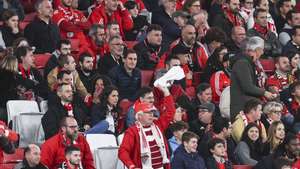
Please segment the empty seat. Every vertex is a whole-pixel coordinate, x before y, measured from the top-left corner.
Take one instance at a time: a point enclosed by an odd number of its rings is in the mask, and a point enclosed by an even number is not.
[[[17,163],[22,161],[23,159],[24,153],[24,149],[20,148],[18,148],[16,149],[14,154],[9,154],[3,153],[3,159],[2,163]],[[2,169],[1,166],[0,168]]]
[[[40,145],[44,142],[45,138],[44,132],[43,129],[41,122],[41,120],[44,114],[42,113],[21,113],[13,119],[13,128],[20,136],[19,143],[19,147],[24,148],[28,146],[29,144],[34,143],[38,145]]]
[[[95,151],[94,157],[96,166],[97,169],[117,169],[118,163],[118,147],[109,147],[105,148],[99,148],[96,150]]]
[[[38,69],[42,69],[45,68],[46,65],[48,61],[51,56],[51,54],[36,54],[34,55],[35,59],[34,61],[36,66]]]
[[[152,80],[153,80],[154,72],[155,71],[149,70],[141,70],[141,83],[142,87],[145,86],[149,86]]]
[[[273,73],[275,70],[275,64],[273,59],[261,59],[259,60],[262,66],[266,73]]]
[[[86,137],[86,139],[90,146],[91,151],[93,151],[99,148],[108,147],[117,147],[116,137],[114,135],[110,134],[87,134]]]
[[[28,113],[35,112],[39,112],[39,108],[37,103],[36,101],[20,100],[11,100],[7,102],[8,121],[8,123],[16,116],[22,113]]]
[[[117,137],[118,145],[121,145],[122,142],[124,137],[124,133],[122,134],[121,134]]]

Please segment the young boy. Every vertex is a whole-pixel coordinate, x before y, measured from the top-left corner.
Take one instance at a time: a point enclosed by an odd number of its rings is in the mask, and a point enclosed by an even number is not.
[[[173,135],[169,140],[168,140],[171,152],[172,152],[171,159],[173,158],[175,150],[182,144],[182,137],[183,133],[187,131],[189,127],[188,128],[188,124],[182,121],[177,121],[179,122],[176,122],[170,125],[169,128],[171,131]]]

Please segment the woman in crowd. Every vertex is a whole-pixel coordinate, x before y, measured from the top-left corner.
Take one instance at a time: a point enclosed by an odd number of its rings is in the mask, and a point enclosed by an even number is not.
[[[276,121],[280,121],[283,109],[283,105],[280,103],[273,101],[269,101],[271,102],[267,102],[263,109],[263,113],[261,119],[261,120],[264,125],[266,129],[267,130],[272,123]]]
[[[242,136],[240,143],[237,146],[235,150],[235,154],[237,162],[242,165],[247,165],[254,166],[256,165],[258,161],[262,159],[263,145],[262,143],[261,132],[258,125],[254,123],[249,123],[244,130]]]
[[[183,5],[183,6],[182,10],[187,12],[192,16],[199,13],[201,11],[201,7],[200,0],[186,0]]]
[[[277,147],[283,142],[285,135],[285,128],[284,124],[280,121],[274,121],[270,126],[268,130],[268,136],[266,144],[265,142],[264,155],[267,155],[274,152]]]
[[[98,104],[100,103],[100,99],[101,95],[102,94],[104,89],[108,86],[112,85],[111,81],[110,80],[107,76],[103,75],[99,75],[95,77],[93,84],[94,84],[93,87],[94,85],[93,92],[93,102],[94,104]]]
[[[20,37],[22,37],[22,33],[19,28],[19,18],[17,14],[13,11],[8,10],[3,13],[2,18],[4,22],[4,25],[0,28],[2,36],[2,38],[4,42],[6,47],[11,47],[13,43],[14,40]]]
[[[103,91],[100,97],[100,104],[95,105],[92,107],[91,116],[91,124],[92,128],[86,133],[118,133],[118,124],[119,114],[120,110],[118,106],[119,97],[118,90],[116,87],[112,86],[107,86]]]

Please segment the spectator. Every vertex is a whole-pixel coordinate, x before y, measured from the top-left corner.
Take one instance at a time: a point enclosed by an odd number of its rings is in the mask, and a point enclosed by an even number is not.
[[[12,47],[13,51],[17,49],[16,48],[23,46],[30,46],[26,38],[22,37],[20,37],[16,39],[13,41]]]
[[[85,34],[84,36],[84,31],[88,29],[90,25],[87,19],[81,11],[71,8],[72,2],[71,0],[61,0],[61,2],[58,7],[54,12],[53,17],[52,15],[53,22],[57,24],[60,30],[60,32],[61,38],[66,39],[66,38],[71,39],[77,39],[79,40],[80,48],[85,48],[89,45],[88,44]]]
[[[286,45],[292,38],[292,30],[294,26],[300,26],[300,12],[295,10],[291,10],[287,13],[286,17],[286,21],[287,20],[282,30],[279,35],[279,41],[280,41],[282,46]]]
[[[73,169],[75,168],[82,169],[81,156],[80,148],[71,145],[71,146],[66,147],[65,152],[65,158],[66,160],[60,165],[59,169]]]
[[[92,25],[89,31],[89,39],[88,37],[89,43],[89,48],[91,53],[94,58],[94,66],[98,62],[100,58],[102,58],[105,54],[109,52],[109,48],[107,43],[106,40],[107,39],[105,29],[103,25],[95,24],[93,25]]]
[[[240,15],[239,11],[240,1],[238,0],[226,0],[228,7],[224,8],[221,13],[219,13],[215,14],[215,17],[213,17],[212,23],[211,25],[219,28],[227,34],[227,36],[230,36],[230,33],[233,27],[236,26],[240,26],[245,27],[245,22],[244,18]]]
[[[120,28],[119,24],[115,21],[111,21],[113,22],[109,22],[107,25],[106,32],[106,38],[108,42],[110,38],[116,36],[120,36]],[[123,37],[122,39],[124,39]]]
[[[190,21],[195,27],[198,35],[197,39],[198,41],[202,41],[203,37],[205,36],[208,29],[210,28],[208,24],[208,14],[205,10],[201,10],[199,13],[192,16],[191,15]]]
[[[172,14],[172,18],[174,21],[180,28],[181,29],[187,24],[189,16],[189,14],[183,11],[176,11]]]
[[[296,74],[294,73],[298,70],[298,66],[300,62],[300,54],[297,52],[289,52],[289,54],[287,55],[289,59],[290,63],[291,74],[294,75]]]
[[[230,99],[230,113],[231,121],[233,121],[238,113],[243,109],[245,102],[253,98],[257,98],[263,96],[267,98],[276,98],[277,95],[269,92],[257,86],[257,79],[254,71],[255,67],[254,63],[258,60],[263,53],[264,45],[264,40],[259,37],[255,36],[248,39],[245,46],[245,52],[236,56],[240,58],[240,59],[236,61],[233,65],[231,76]]]
[[[294,26],[292,30],[292,38],[284,47],[282,53],[283,55],[287,55],[292,52],[299,52],[300,50],[300,26]]]
[[[38,0],[35,5],[37,16],[29,25],[27,25],[24,31],[24,35],[28,40],[30,45],[36,47],[36,49],[35,53],[50,53],[54,52],[60,40],[60,36],[59,29],[56,24],[54,24],[51,20],[51,18],[53,14],[53,10],[51,2],[48,0]]]
[[[20,82],[16,88],[21,89],[20,94],[20,98],[18,99],[33,100],[37,99],[41,99],[37,97],[47,98],[48,90],[46,86],[46,82],[43,78],[41,74],[39,72],[35,67],[34,62],[34,56],[33,54],[34,48],[30,47],[20,46],[22,47],[18,47],[14,52],[14,55],[18,58],[19,62],[18,69],[18,74],[22,77]]]
[[[141,87],[141,72],[137,67],[136,69],[137,61],[137,55],[135,51],[129,49],[123,58],[124,65],[120,65],[115,67],[110,70],[109,75],[113,84],[118,88],[120,95],[120,99],[124,99],[135,100],[137,96],[136,97],[136,93]]]
[[[221,169],[219,168],[232,169],[233,167],[233,166],[230,160],[226,159],[226,148],[224,140],[218,138],[214,138],[208,142],[208,148],[210,152],[210,156],[206,162],[207,166],[207,168],[214,169]]]
[[[153,117],[153,106],[148,103],[144,103],[138,104],[135,108],[137,123],[133,126],[129,128],[125,131],[125,134],[121,145],[120,145],[118,157],[124,163],[126,167],[130,168],[162,168],[168,166],[169,168],[168,149],[167,143],[162,133],[167,129],[169,125],[173,118],[175,112],[175,108],[173,99],[169,91],[166,87],[160,87],[165,97],[162,105],[164,106],[163,113],[162,111],[160,117],[156,121]]]
[[[255,166],[259,160],[260,161],[262,158],[262,152],[263,148],[261,131],[258,125],[254,123],[249,123],[245,128],[242,135],[241,142],[240,141],[236,148],[235,153],[238,163],[242,165],[246,165]]]
[[[162,30],[161,26],[152,24],[147,28],[146,32],[147,34],[145,40],[135,45],[133,49],[137,52],[138,58],[138,63],[137,65],[140,69],[145,70],[154,70],[159,62],[160,58],[164,58],[165,51],[162,47]]]
[[[240,26],[236,26],[232,28],[231,35],[229,41],[226,45],[229,51],[234,53],[238,53],[241,52],[242,48],[244,44],[243,44],[246,38],[246,32],[244,27]]]
[[[162,28],[163,40],[162,38],[163,44],[162,42],[163,48],[163,49],[167,49],[170,44],[174,41],[180,37],[180,31],[181,33],[179,26],[171,19],[172,15],[176,10],[176,0],[163,0],[161,1],[161,5],[160,7],[155,9],[152,13],[152,24],[157,24],[161,26]]]
[[[277,102],[273,101],[269,102],[267,102],[263,109],[263,113],[261,119],[261,120],[264,125],[266,129],[267,130],[268,130],[271,124],[276,121],[280,121],[283,113],[283,105]]]
[[[109,45],[110,53],[108,53],[101,58],[98,63],[98,71],[100,74],[107,75],[110,70],[114,67],[122,64],[122,60],[124,49],[124,43],[121,37],[119,36],[112,36],[109,41]]]
[[[3,47],[11,47],[13,43],[13,41],[22,36],[22,33],[19,28],[19,19],[18,14],[13,11],[7,10],[5,11],[4,11],[2,15],[2,19],[4,23],[4,25],[0,27],[0,29],[5,46]]]
[[[137,8],[139,13],[146,12],[147,12],[147,8],[146,10],[143,0],[135,0],[133,1],[137,4]],[[125,4],[129,1],[127,0],[121,0],[125,7],[126,7]]]
[[[43,165],[40,161],[41,157],[40,155],[41,151],[39,147],[40,146],[38,146],[34,144],[29,144],[24,150],[24,157],[23,161],[17,164],[14,168],[15,169],[47,169],[47,167]]]
[[[168,142],[170,146],[170,152],[172,152],[171,159],[171,161],[174,156],[174,153],[178,147],[182,144],[182,136],[186,131],[187,133],[188,128],[189,128],[188,124],[182,121],[178,121],[170,125],[169,128],[171,131],[173,136],[169,139],[168,138]]]
[[[274,74],[268,78],[267,83],[267,85],[272,84],[279,88],[279,93],[288,88],[293,81],[293,78],[291,74],[290,73],[290,68],[291,68],[289,60],[287,56],[279,56],[275,58],[275,65],[276,69]]]
[[[63,118],[67,116],[71,116],[75,118],[78,122],[79,123],[80,131],[83,131],[88,128],[88,123],[86,115],[73,101],[74,100],[72,86],[69,84],[59,84],[57,88],[56,98],[48,102],[48,110],[45,114],[42,119],[42,125],[45,132],[45,138],[47,139],[53,136],[59,132],[60,126],[60,122]]]
[[[93,57],[88,53],[82,53],[79,57],[79,63],[80,67],[77,71],[80,79],[87,90],[88,93],[92,93],[93,86],[92,81],[93,81],[96,74],[94,73],[96,73],[93,68]]]
[[[264,152],[265,155],[267,155],[271,153],[274,153],[277,148],[283,141],[285,137],[285,129],[284,124],[280,121],[274,121],[270,126],[268,130],[268,137],[267,141],[265,145]]]
[[[17,133],[9,129],[8,126],[6,126],[5,122],[0,120],[0,129],[1,127],[0,134],[0,161],[2,162],[4,158],[2,157],[4,156],[3,153],[9,154],[13,154],[15,152],[15,148],[14,144],[17,142],[19,137]]]
[[[58,60],[59,56],[62,54],[64,55],[71,54],[71,42],[69,40],[65,39],[66,40],[60,40],[58,44],[57,48],[52,54],[52,55],[47,62],[44,71],[44,76],[47,77],[50,71],[55,68],[55,67],[59,65]]]
[[[140,38],[144,38],[141,36],[146,36],[144,35],[147,28],[150,24],[148,22],[147,17],[139,14],[139,4],[135,1],[128,1],[123,5],[126,7],[130,14],[133,20],[133,28],[129,31],[125,31],[125,39],[128,41],[134,41]]]
[[[281,32],[282,28],[283,28],[285,23],[286,23],[286,18],[287,20],[286,16],[289,11],[292,10],[293,6],[292,5],[292,1],[290,0],[279,0],[277,3],[278,10],[279,14],[274,18],[276,21],[275,26],[276,24],[276,28],[278,32]]]
[[[207,103],[211,103],[212,99],[212,93],[211,86],[207,83],[203,83],[199,84],[196,90],[196,99],[193,100],[193,103],[195,107],[202,104]]]
[[[84,169],[95,169],[93,157],[88,143],[85,138],[82,134],[78,133],[78,129],[79,127],[74,117],[64,117],[61,121],[60,125],[60,129],[59,133],[47,140],[42,144],[41,158],[41,162],[45,165],[50,169],[54,169],[55,168],[65,160],[65,148],[71,145],[75,146],[79,148],[81,153],[81,157],[82,165]]]
[[[182,8],[183,11],[187,12],[192,16],[199,13],[201,10],[201,5],[200,0],[185,0]]]
[[[107,76],[103,75],[96,75],[92,83],[93,85],[93,91],[92,89],[93,97],[93,103],[96,104],[100,103],[100,96],[101,96],[104,89],[108,86],[112,85],[111,82],[111,81]]]
[[[240,141],[244,130],[249,123],[257,123],[260,127],[261,133],[260,137],[262,137],[263,141],[266,141],[267,137],[266,130],[263,123],[260,121],[261,117],[262,109],[262,104],[259,100],[255,99],[250,99],[252,100],[247,101],[245,105],[244,110],[239,113],[236,117],[234,122],[232,126],[233,127],[232,134],[233,139],[238,143]]]
[[[90,23],[95,24],[101,24],[105,26],[103,27],[107,27],[109,21],[115,21],[118,23],[120,30],[120,34],[123,38],[124,36],[124,32],[126,31],[130,31],[133,27],[133,21],[128,11],[120,0],[104,0],[103,3],[93,10],[88,19]]]
[[[199,139],[199,136],[192,132],[185,132],[182,137],[182,142],[183,144],[178,147],[174,154],[174,157],[171,164],[172,169],[205,169],[206,167],[204,161],[201,156],[200,157],[197,153],[197,143]]]
[[[264,56],[267,57],[274,57],[280,54],[281,54],[281,45],[277,38],[276,34],[267,29],[267,24],[268,26],[267,17],[267,11],[262,9],[256,9],[254,12],[253,16],[255,20],[254,27],[251,29],[247,31],[247,36],[251,37],[256,36],[260,37],[260,38],[264,39]]]
[[[241,3],[240,14],[244,19],[247,24],[249,18],[251,14],[254,10],[254,1],[252,0],[242,0],[240,1]]]
[[[203,43],[206,52],[208,56],[209,57],[210,57],[216,48],[221,47],[227,40],[225,39],[227,39],[226,35],[223,31],[216,27],[211,27],[207,32],[203,40],[204,41],[204,45]]]
[[[104,88],[103,92],[100,98],[100,104],[95,105],[92,107],[91,116],[91,124],[92,128],[87,131],[88,134],[92,133],[111,133],[116,134],[121,132],[122,126],[118,126],[118,121],[120,118],[120,109],[118,105],[119,101],[119,95],[118,90],[116,87],[112,86],[107,86],[109,87]]]
[[[53,69],[49,73],[47,77],[48,85],[49,87],[52,91],[55,90],[55,86],[57,83],[57,76],[60,70],[66,70],[72,72],[73,77],[72,81],[73,80],[72,84],[83,100],[87,103],[89,100],[91,96],[87,91],[80,78],[77,71],[76,70],[76,64],[74,59],[72,55],[68,54],[66,55],[60,55],[58,60],[59,64],[59,66],[58,66]]]
[[[6,10],[10,10],[15,12],[16,13],[17,13],[19,19],[20,17],[20,20],[23,20],[24,18],[24,10],[22,4],[18,1],[20,0],[4,0],[0,2],[0,16],[2,16],[5,11]]]

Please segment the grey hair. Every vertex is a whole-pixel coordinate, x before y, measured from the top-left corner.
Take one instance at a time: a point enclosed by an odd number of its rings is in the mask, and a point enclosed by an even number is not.
[[[38,10],[43,2],[46,1],[50,1],[48,0],[37,0],[35,4],[34,5],[35,10],[38,11]]]
[[[269,102],[267,102],[263,109],[263,113],[265,114],[269,114],[275,111],[276,111],[277,107],[278,108],[282,109],[280,111],[284,110],[283,109],[283,105],[280,103],[273,101]]]
[[[248,38],[246,42],[245,49],[248,50],[254,51],[255,50],[258,48],[264,49],[264,40],[261,38],[257,36],[253,36],[253,37]]]
[[[95,25],[92,25],[89,31],[88,35],[91,36],[95,35],[96,34],[98,29],[105,29],[103,25],[97,24],[93,24]]]

